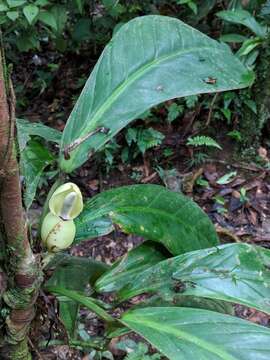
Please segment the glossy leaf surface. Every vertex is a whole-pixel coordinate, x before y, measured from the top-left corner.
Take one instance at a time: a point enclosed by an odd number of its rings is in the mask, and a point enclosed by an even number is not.
[[[119,299],[124,300],[143,293],[154,293],[165,299],[173,299],[180,295],[195,296],[222,300],[234,303],[238,303],[263,311],[270,314],[270,272],[269,268],[270,260],[270,251],[266,249],[245,244],[229,244],[210,249],[196,251],[178,256],[167,260],[153,266],[136,277],[129,284],[118,293]]]
[[[200,209],[198,205],[187,197],[179,193],[172,192],[164,187],[156,185],[135,185],[131,186],[126,186],[103,192],[86,202],[82,213],[77,219],[76,224],[77,232],[76,237],[78,240],[80,233],[87,234],[86,228],[91,229],[94,220],[108,218],[115,224],[119,225],[124,232],[131,233],[144,237],[146,239],[156,241],[161,243],[174,255],[197,249],[210,247],[218,244],[218,239],[213,225],[207,215]]]
[[[23,9],[23,13],[25,16],[27,20],[30,25],[33,23],[39,12],[39,8],[36,5],[32,4],[28,4],[30,5],[26,5]]]
[[[151,343],[157,349],[171,360],[235,360],[268,360],[270,357],[270,331],[268,328],[253,324],[238,318],[205,310],[185,308],[147,308],[134,310],[123,315],[122,320],[123,324],[129,327],[134,331],[138,333]]]
[[[148,268],[157,263],[167,258],[162,252],[155,248],[153,243],[147,242],[142,244],[136,248],[130,251],[119,260],[102,276],[98,280],[95,285],[96,290],[99,292],[112,292],[122,288],[128,283],[133,281],[134,277],[141,273]]]
[[[27,209],[31,206],[36,193],[37,188],[43,172],[43,170],[55,160],[55,157],[40,143],[32,139],[25,148],[20,154],[20,165],[25,184],[24,198],[24,202]]]
[[[69,118],[63,134],[61,145],[60,165],[63,171],[70,172],[85,162],[93,152],[99,149],[124,127],[148,109],[164,101],[174,98],[203,93],[209,93],[248,87],[253,81],[253,76],[231,52],[228,47],[214,40],[176,19],[162,16],[147,16],[137,18],[124,25],[118,30],[101,55],[78,100]]]
[[[106,235],[114,231],[114,226],[111,220],[108,216],[106,218],[106,216],[98,218],[92,218],[94,217],[87,215],[87,219],[83,217],[87,214],[85,210],[79,217],[75,219],[76,229],[76,236],[74,242],[74,244],[78,243],[83,240],[90,239]]]
[[[233,304],[224,301],[193,296],[188,296],[177,294],[173,298],[171,297],[165,298],[167,297],[159,297],[158,295],[144,299],[143,301],[135,305],[134,308],[157,307],[178,307],[195,308],[209,310],[225,314],[234,315],[235,313],[234,309]]]
[[[43,138],[47,141],[56,142],[54,143],[59,143],[61,139],[61,132],[55,129],[49,127],[41,123],[39,123],[35,122],[35,123],[28,121],[24,119],[16,119],[17,135],[20,151],[23,151],[27,143],[31,138],[31,136],[38,136]]]

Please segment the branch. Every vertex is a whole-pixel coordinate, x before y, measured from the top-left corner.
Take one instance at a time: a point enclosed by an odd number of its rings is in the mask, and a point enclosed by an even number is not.
[[[104,127],[100,127],[85,135],[75,140],[70,144],[63,150],[64,156],[64,157],[67,161],[70,157],[70,152],[72,152],[74,150],[81,144],[97,133],[100,133],[107,134],[109,131],[110,130]]]

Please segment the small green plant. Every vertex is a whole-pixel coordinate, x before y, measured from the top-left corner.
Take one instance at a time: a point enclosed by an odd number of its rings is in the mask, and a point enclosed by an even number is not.
[[[248,196],[247,195],[247,190],[243,187],[242,186],[239,192],[240,194],[240,201],[242,204],[246,204],[249,200]]]
[[[187,163],[189,167],[194,167],[199,166],[203,164],[209,159],[209,155],[201,151],[197,151],[199,152],[195,152],[192,156],[191,159],[188,160]]]
[[[125,340],[127,341],[122,341],[117,344],[117,348],[126,352],[127,354],[124,360],[160,360],[161,358],[160,354],[147,355],[149,351],[148,346],[145,344],[141,342],[137,343],[131,340]]]
[[[1,14],[0,21],[3,32],[4,40],[11,44],[15,44],[19,51],[25,52],[31,49],[40,49],[40,42],[44,41],[48,36],[56,41],[60,47],[60,43],[64,44],[62,33],[67,21],[67,8],[65,5],[55,4],[51,1],[38,0],[31,2],[24,0],[3,0],[0,4],[0,10]]]
[[[227,9],[217,13],[217,16],[224,21],[224,33],[220,39],[225,42],[233,43],[235,48],[238,50],[236,54],[242,62],[251,68],[256,70],[257,76],[256,85],[251,89],[246,89],[234,94],[230,106],[224,106],[225,112],[221,110],[228,123],[236,125],[241,134],[241,138],[235,133],[232,134],[238,143],[238,148],[242,148],[241,155],[243,157],[254,158],[262,136],[262,129],[267,123],[268,115],[267,104],[269,96],[267,90],[270,87],[267,85],[269,69],[268,70],[269,34],[269,16],[267,16],[267,2],[251,1],[243,3],[244,2],[231,2],[231,6]]]
[[[138,170],[134,170],[134,172],[133,170],[130,176],[131,179],[136,182],[140,182],[143,177],[143,175],[142,171]]]
[[[43,291],[56,295],[59,303],[59,316],[66,330],[68,344],[76,344],[83,330],[76,325],[80,306],[86,307],[105,324],[101,339],[85,338],[84,348],[93,349],[90,355],[96,360],[111,355],[106,348],[111,340],[132,331],[140,335],[163,355],[172,360],[189,360],[194,357],[217,360],[264,360],[270,356],[270,331],[265,327],[234,317],[232,304],[240,304],[270,314],[269,294],[270,280],[269,269],[270,251],[261,247],[240,243],[221,245],[214,227],[207,215],[189,198],[158,185],[134,185],[111,189],[83,201],[79,189],[67,178],[110,141],[124,128],[152,106],[177,98],[193,95],[243,88],[252,85],[254,75],[231,52],[228,48],[175,19],[161,16],[147,16],[138,18],[122,26],[104,50],[87,82],[61,134],[41,124],[32,125],[25,121],[18,121],[18,139],[25,186],[25,203],[28,210],[34,200],[41,175],[46,167],[55,166],[57,173],[55,181],[47,196],[40,221],[40,229],[34,242],[37,246],[32,249],[22,213],[18,173],[14,156],[1,160],[1,223],[7,236],[1,236],[1,277],[5,269],[11,278],[0,293],[1,311],[7,317],[1,319],[1,347],[11,360],[31,359],[27,344],[29,326],[34,315],[36,298],[42,285]],[[111,233],[116,226],[126,233],[143,237],[146,241],[130,251],[111,266],[88,257],[79,257],[63,251],[76,244]],[[7,102],[4,116],[0,116],[0,139],[1,150],[7,148],[1,142],[9,134],[14,116],[9,116]],[[128,355],[149,359],[158,359],[159,355],[148,356],[146,347],[139,344],[135,353]],[[152,142],[162,141],[161,136],[150,130],[151,137],[140,143],[142,153]],[[57,143],[58,157],[43,146],[48,142]],[[118,316],[119,305],[128,300],[131,305]],[[218,147],[216,142],[205,138],[196,142]],[[133,305],[131,301],[134,297],[144,294],[139,304]],[[217,79],[214,84],[206,81],[210,76]],[[19,231],[15,226],[18,215],[20,222]],[[72,227],[67,235],[64,223]],[[113,294],[113,301],[102,295]],[[2,86],[3,94],[11,89]],[[15,142],[9,140],[12,151]],[[36,137],[45,139],[39,142]],[[9,154],[8,150],[0,154]]]
[[[199,97],[196,95],[191,95],[186,97],[185,98],[185,102],[188,109],[190,109],[194,108],[198,101]]]
[[[103,351],[93,350],[89,353],[88,360],[106,360],[104,359],[110,360],[114,360],[113,354],[109,351]]]
[[[249,11],[238,8],[240,9],[225,10],[218,12],[217,16],[223,20],[230,23],[240,25],[249,29],[252,34],[251,36],[247,38],[243,36],[241,41],[238,33],[237,35],[240,42],[243,42],[242,45],[238,51],[237,54],[244,62],[250,66],[254,66],[256,59],[258,55],[258,47],[262,46],[263,42],[267,35],[267,26],[262,22],[258,22],[256,19]],[[228,37],[228,33],[226,37],[221,37],[226,41],[234,41],[234,37]]]
[[[225,198],[219,195],[216,195],[214,198],[216,206],[217,212],[221,214],[227,213],[228,211],[226,207],[225,208],[226,202]]]
[[[137,158],[139,154],[144,155],[146,151],[150,149],[161,145],[163,140],[165,136],[160,132],[156,130],[151,127],[145,128],[141,126],[133,127],[128,129],[125,133],[125,139],[128,145],[123,148],[121,152],[121,158],[124,163],[126,163]],[[150,113],[146,113],[144,116],[140,118],[149,119]]]
[[[233,171],[229,172],[224,175],[217,180],[216,183],[220,185],[225,185],[233,181],[235,177],[237,174],[237,172],[236,171]]]
[[[199,147],[212,148],[217,148],[221,150],[222,149],[220,145],[212,138],[208,136],[199,135],[194,137],[189,137],[186,144],[195,148]],[[206,153],[200,150],[193,153],[192,157],[188,162],[189,167],[198,166],[203,164],[210,157]]]
[[[198,10],[196,1],[190,0],[176,0],[177,4],[181,5],[185,5],[189,7],[193,12],[194,14],[198,14],[197,13]]]
[[[160,132],[152,128],[151,127],[146,129],[141,127],[138,127],[134,128],[129,128],[126,133],[125,136],[128,146],[129,146],[132,153],[132,159],[136,158],[139,153],[144,154],[146,150],[157,146],[161,144],[165,136]],[[134,150],[134,148],[133,144],[134,145],[136,146]]]
[[[163,153],[164,157],[167,157],[165,158],[172,156],[174,152],[173,149],[172,149],[168,147],[167,147],[163,149]]]
[[[242,140],[242,136],[240,131],[236,130],[231,130],[233,131],[228,132],[227,135],[238,142],[241,142]]]
[[[183,105],[179,105],[175,102],[168,106],[168,111],[167,120],[170,124],[171,123],[175,120],[181,115],[183,114],[184,109]]]
[[[113,166],[115,162],[115,159],[119,151],[120,146],[117,143],[115,139],[112,139],[111,141],[104,146],[103,157],[105,163],[106,169],[107,174],[109,171]]]
[[[222,149],[220,145],[212,138],[208,136],[203,136],[196,136],[192,138],[188,138],[187,145],[197,147],[202,146],[209,147],[213,147],[217,148],[221,150]]]
[[[206,180],[201,176],[196,180],[196,185],[198,185],[202,187],[207,187],[209,186],[209,182]]]

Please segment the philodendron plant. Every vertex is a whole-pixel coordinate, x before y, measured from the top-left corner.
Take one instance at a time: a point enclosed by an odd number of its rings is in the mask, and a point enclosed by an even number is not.
[[[25,207],[30,208],[43,169],[55,160],[55,155],[43,150],[37,136],[59,144],[58,173],[59,178],[47,198],[41,220],[41,235],[43,247],[43,269],[54,273],[44,285],[45,290],[58,296],[60,307],[60,316],[68,334],[70,344],[78,344],[80,339],[76,325],[79,307],[85,306],[104,321],[106,331],[103,339],[88,339],[86,346],[104,349],[112,338],[133,331],[142,336],[167,358],[173,360],[205,359],[210,360],[266,360],[270,358],[270,330],[233,316],[233,304],[237,303],[270,314],[270,251],[261,247],[240,243],[221,245],[210,219],[191,199],[157,185],[142,185],[126,186],[106,191],[83,202],[80,190],[75,184],[61,180],[83,164],[134,119],[153,106],[173,98],[205,93],[211,93],[248,87],[253,83],[253,74],[235,57],[227,46],[214,40],[176,19],[160,16],[147,16],[134,19],[121,27],[103,51],[87,82],[69,118],[62,134],[40,124],[34,125],[22,120],[17,120],[18,140],[21,152],[21,165],[25,181]],[[111,266],[88,258],[71,256],[66,250],[79,242],[113,232],[115,224],[125,232],[142,236],[146,241],[133,249]],[[114,310],[123,303],[141,294],[148,295],[138,305],[132,306],[119,317],[114,316]],[[96,296],[113,293],[114,302],[104,303]]]

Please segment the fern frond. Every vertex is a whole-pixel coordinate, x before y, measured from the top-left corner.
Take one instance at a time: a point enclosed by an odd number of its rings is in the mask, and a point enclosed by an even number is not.
[[[222,147],[212,138],[211,137],[202,135],[203,136],[196,136],[192,138],[190,137],[188,138],[187,145],[198,147],[198,146],[215,147],[219,149],[222,149]]]
[[[151,128],[147,128],[149,129],[141,129],[141,130],[138,135],[137,139],[137,143],[138,147],[142,154],[144,154],[146,150],[147,150],[156,146],[160,145],[165,136],[160,132]]]

